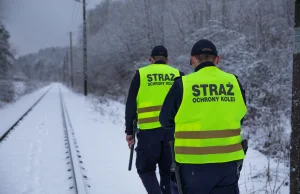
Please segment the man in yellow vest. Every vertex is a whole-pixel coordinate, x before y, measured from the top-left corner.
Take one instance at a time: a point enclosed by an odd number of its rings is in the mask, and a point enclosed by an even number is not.
[[[136,162],[136,167],[139,175],[148,193],[149,194],[170,194],[170,175],[171,177],[170,169],[172,158],[169,143],[169,141],[174,139],[172,130],[168,130],[162,129],[159,119],[160,110],[164,100],[176,77],[183,75],[183,73],[168,65],[168,53],[166,48],[162,46],[157,46],[153,48],[150,59],[151,63],[150,65],[140,68],[136,73],[131,83],[128,95],[125,114],[126,130],[126,139],[130,147],[134,143],[133,132],[133,122],[137,114],[138,125],[139,131],[137,135],[138,143],[136,150],[137,155]],[[160,184],[158,181],[155,173],[157,164],[158,164],[160,177]]]
[[[204,39],[197,42],[192,48],[190,61],[195,69],[195,72],[176,80],[166,97],[160,115],[160,121],[163,127],[167,129],[175,129],[175,141],[174,145],[175,159],[179,167],[179,172],[182,188],[184,194],[239,194],[238,186],[240,162],[245,156],[242,145],[241,128],[242,121],[247,111],[245,99],[245,93],[235,75],[223,71],[216,67],[220,59],[215,45],[209,40]]]

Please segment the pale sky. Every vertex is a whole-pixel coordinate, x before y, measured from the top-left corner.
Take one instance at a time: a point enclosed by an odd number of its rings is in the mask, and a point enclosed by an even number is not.
[[[77,2],[74,0],[4,0],[5,4],[4,17],[4,23],[11,35],[10,41],[12,45],[17,51],[18,56],[38,51],[39,49],[51,46],[68,46],[69,42],[69,31],[73,31],[74,35],[74,41],[77,41],[77,37],[79,30],[79,26],[82,22],[82,4]],[[102,0],[87,0],[87,8],[92,8]]]

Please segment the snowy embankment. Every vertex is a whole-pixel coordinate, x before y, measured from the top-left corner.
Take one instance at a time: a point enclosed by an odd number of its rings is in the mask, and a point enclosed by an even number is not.
[[[78,145],[82,155],[83,165],[85,167],[89,185],[90,184],[89,193],[129,194],[141,194],[145,192],[134,167],[130,173],[127,169],[128,167],[129,150],[125,141],[125,136],[123,124],[123,119],[122,115],[124,111],[124,106],[121,104],[116,102],[107,104],[99,107],[103,111],[103,115],[95,111],[93,105],[81,95],[73,93],[64,88],[63,91],[70,117],[77,140]]]
[[[71,120],[73,124],[79,146],[83,154],[83,161],[87,170],[87,175],[89,179],[91,193],[132,194],[139,194],[146,193],[134,167],[132,172],[127,172],[129,150],[125,141],[124,126],[124,104],[110,100],[103,100],[101,105],[91,98],[87,100],[81,95],[73,93],[64,88],[64,93]],[[239,183],[241,194],[275,193],[288,194],[289,190],[288,181],[289,183],[289,168],[282,163],[268,158],[256,150],[249,148],[247,156],[245,160]]]
[[[22,97],[16,102],[12,104],[7,105],[1,109],[0,110],[0,138],[6,131],[6,130],[10,128],[30,107],[47,91],[51,85],[40,89],[30,94],[25,95]]]
[[[246,158],[244,162],[243,169],[241,173],[241,177],[239,182],[241,194],[259,194],[257,193],[264,194],[262,193],[271,194],[289,194],[289,168],[283,162],[277,161],[273,159],[268,158],[261,153],[251,148],[248,151]]]

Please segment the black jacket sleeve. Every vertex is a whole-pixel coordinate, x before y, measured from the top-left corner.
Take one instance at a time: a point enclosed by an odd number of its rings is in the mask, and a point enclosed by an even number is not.
[[[242,86],[242,85],[239,80],[237,76],[235,76],[239,85],[243,98],[245,105],[247,106],[246,100],[246,96],[245,91]],[[241,122],[241,126],[243,124],[244,118],[242,118]]]
[[[127,135],[132,135],[133,133],[133,121],[136,117],[137,107],[136,100],[140,85],[140,78],[139,71],[136,71],[136,73],[132,81],[130,86],[126,104],[125,113],[125,126],[126,128],[125,133],[127,133]]]
[[[242,86],[237,76],[235,76],[239,85],[243,98],[245,105],[247,105],[246,100],[246,96],[245,91]]]
[[[168,129],[173,129],[174,131],[175,125],[174,119],[181,104],[182,100],[183,88],[182,84],[182,80],[181,78],[177,78],[171,88],[164,101],[160,114],[159,119],[161,124],[163,128]]]

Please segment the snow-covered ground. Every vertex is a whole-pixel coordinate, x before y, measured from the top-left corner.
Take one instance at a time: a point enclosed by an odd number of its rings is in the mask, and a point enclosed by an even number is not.
[[[124,106],[118,102],[109,104],[113,106],[106,106],[107,104],[102,106],[104,115],[102,115],[98,112],[95,111],[93,105],[81,95],[75,94],[64,88],[63,91],[66,104],[77,140],[77,142],[82,154],[84,166],[87,172],[88,180],[90,186],[89,193],[126,194],[141,194],[146,193],[134,167],[130,173],[128,170],[129,150],[125,141],[125,136],[123,124],[124,120],[121,116],[115,116],[124,113]]]
[[[22,116],[44,93],[48,90],[51,85],[40,89],[32,93],[25,95],[19,99],[16,103],[6,105],[4,108],[0,109],[0,137],[12,126],[14,122]]]
[[[56,194],[60,193],[68,194],[71,182],[68,178],[65,156],[61,115],[59,104],[58,92],[58,88],[61,87],[80,151],[82,156],[83,164],[87,178],[87,182],[91,187],[87,189],[89,194],[103,193],[112,194],[146,194],[146,193],[134,167],[130,173],[128,169],[129,150],[125,141],[124,124],[124,105],[118,102],[108,100],[102,104],[93,104],[91,98],[86,98],[80,94],[75,94],[63,86],[55,85],[41,102],[19,125],[10,135],[8,139],[0,144],[0,194],[9,194],[28,193],[39,194],[43,193]],[[289,186],[284,186],[289,179],[288,174],[289,168],[285,167],[282,162],[278,163],[270,159],[269,182],[268,179],[268,160],[266,156],[250,148],[246,157],[243,169],[241,173],[240,186],[241,194],[276,193],[277,188],[282,185],[277,193],[285,194],[289,194]],[[6,107],[7,114],[0,115],[0,123],[9,117],[9,107]],[[30,98],[26,100],[22,98],[24,104],[29,104]],[[12,104],[11,111],[13,112],[17,111]]]
[[[268,159],[266,156],[259,152],[250,148],[248,151],[241,174],[239,183],[241,194],[262,194],[266,193],[275,194],[289,194],[289,168],[285,166],[283,162],[277,162],[272,159]]]
[[[68,169],[64,144],[64,136],[62,123],[60,101],[58,87],[56,84],[45,97],[20,123],[9,135],[7,139],[0,143],[0,194],[42,194],[46,193],[53,194],[64,194],[73,193],[68,187],[73,183],[68,178],[71,173],[66,170]],[[17,113],[24,110],[19,107],[25,108],[25,105],[30,105],[34,97],[39,97],[38,93],[43,93],[44,88],[31,96],[24,97],[17,103],[20,107],[11,106],[11,113],[8,109],[6,112],[11,114],[2,114],[0,123],[2,124],[3,120],[10,118],[13,113]]]

